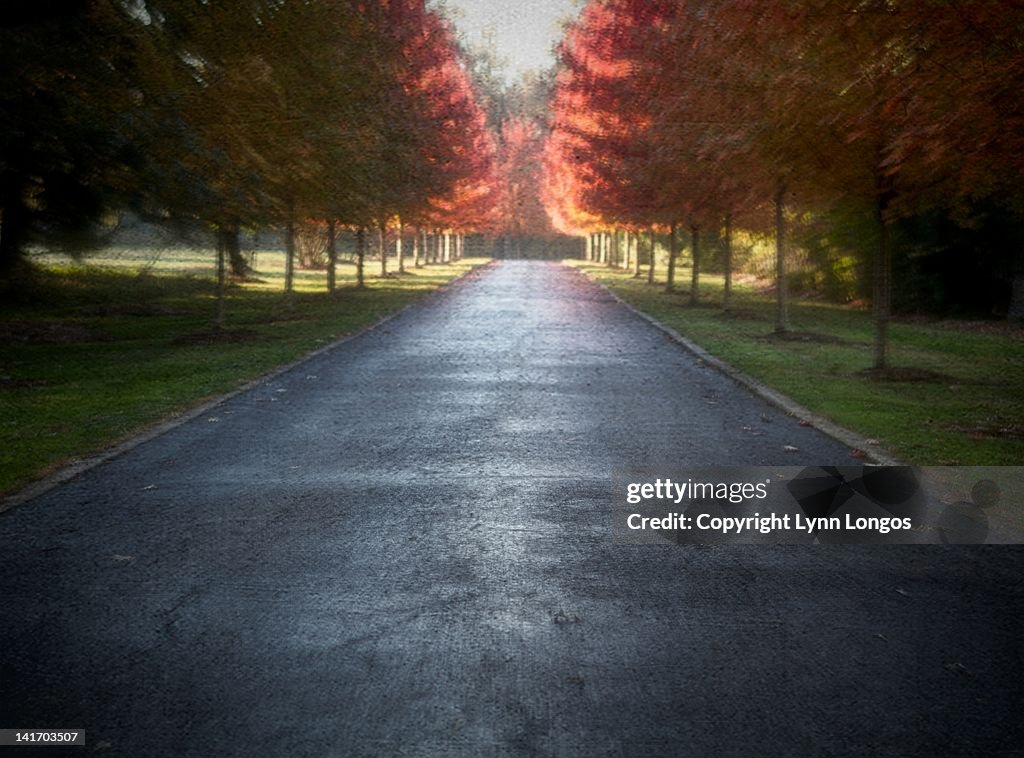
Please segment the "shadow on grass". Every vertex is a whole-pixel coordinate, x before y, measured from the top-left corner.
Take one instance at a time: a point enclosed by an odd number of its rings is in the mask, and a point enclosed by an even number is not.
[[[183,346],[250,343],[266,338],[254,329],[240,328],[231,329],[211,327],[177,336],[171,344]]]
[[[845,339],[834,335],[819,332],[787,330],[785,331],[774,331],[760,336],[759,339],[769,342],[780,343],[790,342],[841,345],[849,345],[866,344]]]

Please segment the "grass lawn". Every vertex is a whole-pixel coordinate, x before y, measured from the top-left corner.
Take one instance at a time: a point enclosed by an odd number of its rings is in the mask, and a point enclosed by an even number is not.
[[[412,270],[402,277],[376,278],[379,262],[367,261],[367,289],[356,290],[354,265],[338,264],[338,292],[327,295],[325,272],[296,271],[295,292],[288,298],[283,292],[283,253],[261,250],[256,260],[256,281],[230,285],[225,302],[225,332],[219,335],[210,331],[216,308],[212,252],[180,249],[164,251],[113,249],[80,265],[59,256],[34,256],[39,276],[8,296],[0,313],[0,492],[6,495],[72,459],[100,450],[188,407],[234,389],[260,375],[379,319],[487,261],[483,257]]]
[[[700,305],[689,307],[689,268],[677,270],[677,293],[666,294],[663,284],[646,285],[646,268],[640,280],[628,273],[584,261],[565,261],[588,273],[634,306],[693,340],[717,357],[782,392],[821,415],[877,441],[900,460],[919,465],[1024,465],[1024,332],[998,324],[895,321],[891,326],[891,365],[907,369],[898,381],[880,381],[861,373],[873,364],[873,327],[870,312],[820,301],[793,298],[789,311],[792,331],[802,333],[803,340],[774,339],[774,295],[757,292],[750,284],[733,287],[733,307],[728,314],[720,308],[723,286],[722,276],[702,276]]]

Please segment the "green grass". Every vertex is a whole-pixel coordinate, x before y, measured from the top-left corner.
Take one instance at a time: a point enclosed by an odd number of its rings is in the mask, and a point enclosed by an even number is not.
[[[181,250],[165,252],[158,259],[149,251],[119,250],[77,265],[57,256],[35,256],[36,275],[6,295],[0,318],[0,493],[9,493],[69,461],[102,449],[206,399],[228,392],[264,373],[373,322],[487,261],[479,258],[415,269],[401,278],[375,278],[379,262],[367,262],[367,289],[355,289],[354,265],[338,266],[338,292],[327,295],[325,273],[297,271],[294,295],[283,294],[283,254],[262,251],[257,259],[258,282],[231,285],[225,303],[225,337],[215,337],[210,330],[216,306],[211,253]]]
[[[732,311],[726,315],[720,308],[723,285],[722,276],[702,276],[700,305],[689,307],[689,270],[683,266],[677,273],[677,293],[665,294],[664,285],[650,286],[627,273],[583,261],[566,261],[593,276],[634,306],[693,340],[717,357],[786,394],[817,413],[877,441],[900,460],[919,465],[1021,465],[1024,461],[1024,342],[1020,334],[976,324],[934,324],[897,321],[891,325],[891,362],[894,367],[933,371],[930,381],[879,381],[860,373],[873,364],[873,324],[868,311],[813,300],[793,298],[789,311],[792,330],[820,335],[823,342],[780,341],[771,338],[774,327],[774,298],[747,285],[734,286]]]

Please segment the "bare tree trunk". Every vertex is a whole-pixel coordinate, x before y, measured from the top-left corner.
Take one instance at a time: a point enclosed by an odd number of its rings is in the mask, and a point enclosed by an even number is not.
[[[726,214],[725,219],[724,242],[724,279],[723,310],[728,311],[731,307],[732,271],[732,218],[731,214]]]
[[[285,290],[287,294],[293,292],[294,278],[295,234],[295,227],[291,211],[286,224],[285,233],[285,251],[286,255],[285,266]]]
[[[653,284],[655,280],[655,268],[656,264],[655,243],[655,231],[652,225],[649,230],[650,249],[650,259],[648,271],[648,284]]]
[[[697,226],[691,226],[692,254],[692,266],[690,296],[690,306],[696,306],[699,301],[700,250],[699,245],[700,240],[699,229]]]
[[[414,227],[413,232],[413,262],[414,268],[418,268],[422,267],[421,256],[421,246],[420,241],[421,233],[418,227]]]
[[[881,371],[888,368],[888,333],[891,314],[891,278],[892,256],[890,230],[887,214],[891,196],[889,189],[881,189],[878,194],[876,219],[879,227],[879,244],[874,263],[873,272],[873,314],[875,323],[874,368]],[[878,180],[881,188],[885,180]]]
[[[328,292],[333,293],[336,289],[336,272],[337,256],[336,233],[336,223],[334,219],[329,219],[327,227],[327,286]]]
[[[777,188],[774,200],[775,210],[776,244],[776,315],[775,332],[780,333],[788,332],[788,301],[786,271],[784,203],[785,197],[785,185],[780,181]]]
[[[404,226],[400,216],[398,222],[396,244],[396,249],[398,272],[400,275],[405,273],[404,251],[403,244]]]
[[[357,287],[361,289],[365,287],[365,282],[364,269],[366,250],[365,227],[360,226],[357,231],[357,252],[356,259]]]
[[[230,227],[228,236],[226,239],[227,246],[226,250],[230,264],[231,273],[236,276],[240,277],[244,277],[251,272],[248,262],[241,253],[240,238],[240,226],[238,222],[233,222]]]
[[[666,278],[665,291],[670,293],[674,291],[675,270],[677,253],[677,225],[674,221],[670,226],[669,241],[669,255]]]
[[[634,254],[633,265],[634,267],[633,278],[640,278],[641,274],[640,253],[639,246],[640,248],[640,239],[641,235],[639,231],[633,233]]]
[[[387,242],[386,237],[387,231],[386,226],[386,222],[380,222],[378,226],[378,242],[380,257],[380,275],[382,278],[387,276]]]
[[[625,255],[624,268],[628,270],[632,269],[632,234],[628,229],[624,231],[625,241],[624,239]]]
[[[216,331],[222,330],[224,326],[225,306],[225,282],[226,276],[225,253],[225,240],[218,230],[217,239],[217,268],[216,291],[216,306],[215,317],[213,326]]]
[[[250,270],[247,262],[241,253],[240,242],[240,228],[237,221],[231,221],[218,225],[218,244],[223,246],[228,264],[233,275],[243,277],[248,274]]]

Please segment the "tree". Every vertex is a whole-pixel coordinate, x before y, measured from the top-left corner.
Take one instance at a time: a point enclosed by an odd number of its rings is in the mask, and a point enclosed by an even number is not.
[[[95,1],[61,5],[45,4],[32,8],[18,4],[0,10],[0,110],[4,115],[0,125],[0,276],[7,276],[18,265],[26,245],[35,240],[60,245],[75,254],[93,241],[89,233],[95,220],[109,203],[127,204],[138,190],[135,170],[144,157],[137,147],[139,123],[134,114],[137,80],[135,23],[119,3]]]

